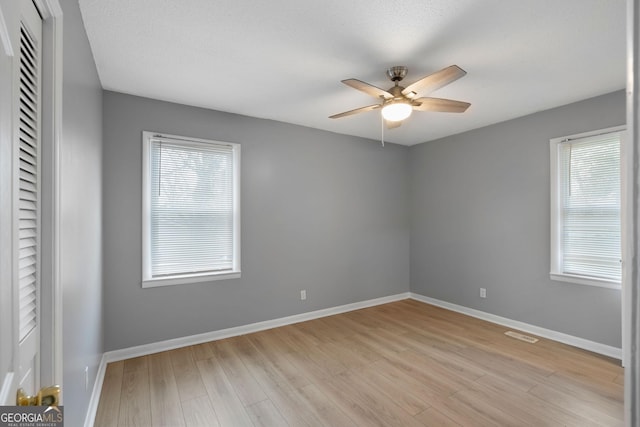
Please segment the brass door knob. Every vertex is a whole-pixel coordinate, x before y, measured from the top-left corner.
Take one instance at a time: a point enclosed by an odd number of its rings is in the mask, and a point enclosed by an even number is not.
[[[17,390],[16,399],[16,405],[19,406],[36,406],[37,402],[37,396],[33,396],[27,395],[23,388],[21,388]]]
[[[61,388],[57,385],[50,386],[41,388],[37,395],[31,396],[26,394],[26,393],[22,388],[18,389],[16,397],[16,406],[59,406]]]
[[[59,406],[60,397],[61,389],[57,384],[52,386],[44,387],[39,390],[37,397],[37,406]]]

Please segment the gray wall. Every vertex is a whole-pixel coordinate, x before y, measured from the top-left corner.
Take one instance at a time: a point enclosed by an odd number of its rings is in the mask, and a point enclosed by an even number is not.
[[[103,177],[105,350],[111,350],[217,330],[409,291],[409,222],[408,215],[407,148],[391,144],[383,148],[376,142],[297,126],[126,95],[107,91],[104,95],[104,138]],[[141,289],[141,134],[144,130],[242,143],[242,278],[187,285]],[[307,289],[307,301],[299,300],[300,289]]]
[[[620,291],[554,281],[549,280],[550,214],[549,139],[561,136],[625,124],[625,93],[621,91],[415,146],[410,148],[411,250],[411,290],[423,295],[617,347],[621,346]],[[487,299],[479,299],[480,287],[487,288]]]
[[[61,264],[61,280],[63,288],[63,333],[65,425],[78,426],[83,424],[84,419],[102,351],[102,240],[101,236],[102,210],[101,176],[102,136],[102,92],[80,13],[77,1],[64,0],[60,2],[64,12],[63,105],[63,124],[61,150]],[[90,379],[88,390],[85,390],[84,367],[89,366]]]

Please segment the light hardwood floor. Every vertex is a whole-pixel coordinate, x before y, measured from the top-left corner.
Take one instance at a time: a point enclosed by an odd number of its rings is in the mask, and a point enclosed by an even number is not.
[[[434,426],[623,426],[623,372],[619,362],[546,339],[530,344],[506,336],[504,327],[411,300],[397,302],[260,332],[108,364],[95,426]]]

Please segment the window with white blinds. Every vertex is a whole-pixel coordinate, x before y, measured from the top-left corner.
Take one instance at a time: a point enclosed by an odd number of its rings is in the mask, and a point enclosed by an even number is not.
[[[622,130],[616,129],[567,138],[551,140],[552,176],[552,248],[551,271],[552,278],[580,283],[613,287],[619,287],[622,275],[621,254],[621,148]]]
[[[39,185],[38,181],[39,169],[39,98],[40,66],[37,40],[32,36],[23,23],[20,29],[19,95],[18,108],[18,211],[17,215],[18,225],[18,276],[19,310],[19,338],[21,342],[37,326],[38,316],[39,268],[39,224]]]
[[[143,256],[144,260],[143,277],[143,287],[160,286],[235,277],[239,277],[239,144],[234,144],[143,132],[144,164]]]

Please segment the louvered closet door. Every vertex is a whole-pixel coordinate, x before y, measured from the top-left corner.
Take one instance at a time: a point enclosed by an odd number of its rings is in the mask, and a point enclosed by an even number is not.
[[[17,175],[16,230],[18,305],[18,321],[19,355],[18,379],[19,385],[28,393],[34,393],[39,387],[39,356],[40,338],[39,334],[40,236],[40,186],[39,182],[40,140],[40,103],[41,31],[42,21],[31,1],[21,1],[23,6],[19,40],[20,50],[16,55],[17,65],[17,132],[15,170]]]

